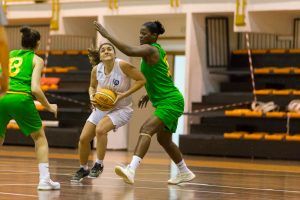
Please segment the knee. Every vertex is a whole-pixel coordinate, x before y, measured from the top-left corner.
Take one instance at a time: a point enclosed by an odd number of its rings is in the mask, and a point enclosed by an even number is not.
[[[81,135],[79,141],[79,145],[83,145],[91,143],[90,142],[87,137],[85,137]]]
[[[148,125],[143,125],[140,129],[140,133],[144,133],[148,134],[152,136],[155,132],[155,131],[152,126]]]
[[[0,146],[2,146],[4,142],[4,138],[0,138]]]
[[[106,134],[106,133],[101,127],[97,127],[96,130],[96,136],[99,137],[100,137]]]
[[[36,142],[37,141],[42,139],[46,139],[45,135],[40,132],[36,133],[31,134],[32,139]]]

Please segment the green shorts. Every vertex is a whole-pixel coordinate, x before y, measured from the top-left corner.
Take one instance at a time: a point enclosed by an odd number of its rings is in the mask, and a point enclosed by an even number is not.
[[[166,100],[158,103],[154,112],[154,115],[158,117],[159,119],[163,121],[166,130],[172,133],[175,133],[177,128],[178,122],[179,117],[183,114],[184,108],[184,99],[182,98],[178,98],[175,100]]]
[[[38,131],[42,126],[41,118],[40,117],[33,100],[31,96],[22,94],[6,94],[6,95],[0,98],[0,137],[4,138],[6,130],[7,125],[11,119],[14,119],[17,123],[24,135],[28,136],[32,133]]]

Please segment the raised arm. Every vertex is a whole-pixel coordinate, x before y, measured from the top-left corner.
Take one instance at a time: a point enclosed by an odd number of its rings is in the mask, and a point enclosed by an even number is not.
[[[138,46],[131,46],[126,44],[110,34],[107,31],[103,26],[95,21],[94,20],[94,24],[96,29],[102,36],[108,40],[114,45],[122,52],[128,56],[139,57],[146,57],[150,55],[151,55],[157,51],[157,49],[147,44],[142,45]]]

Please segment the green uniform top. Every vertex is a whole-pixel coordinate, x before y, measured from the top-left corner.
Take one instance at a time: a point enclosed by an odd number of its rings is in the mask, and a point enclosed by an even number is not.
[[[33,68],[33,63],[34,51],[28,50],[14,50],[10,52],[10,58],[9,63],[10,71],[9,78],[10,76],[9,85],[9,91],[13,91],[31,93],[31,83]]]
[[[160,102],[166,100],[164,101],[172,100],[170,99],[175,100],[182,97],[181,93],[179,91],[175,86],[171,76],[170,71],[169,65],[167,61],[166,53],[162,47],[158,44],[154,43],[150,45],[158,49],[160,58],[157,64],[151,65],[147,64],[144,59],[142,59],[141,64],[141,70],[144,75],[146,79],[146,82],[145,87],[150,100],[155,108],[157,106]]]

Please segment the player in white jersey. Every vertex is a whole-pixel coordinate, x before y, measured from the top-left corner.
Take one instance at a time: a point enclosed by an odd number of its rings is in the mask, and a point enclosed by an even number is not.
[[[92,70],[89,92],[92,105],[95,104],[93,97],[98,88],[107,88],[117,92],[117,99],[115,103],[115,107],[109,111],[102,111],[96,108],[93,111],[85,124],[80,137],[79,146],[80,168],[70,180],[74,182],[80,182],[84,177],[95,178],[101,174],[103,170],[103,160],[105,156],[107,141],[107,133],[112,130],[116,129],[128,123],[131,117],[133,111],[132,107],[132,103],[130,95],[142,87],[143,87],[146,81],[142,73],[130,64],[116,57],[116,53],[114,47],[109,43],[102,43],[99,48],[99,53],[95,53],[95,50],[90,50],[89,58],[92,65],[95,65]],[[97,137],[97,144],[96,148],[97,154],[97,159],[92,169],[89,171],[88,164],[88,159],[90,151],[90,143],[95,136]],[[130,81],[135,79],[135,83],[131,86]],[[96,57],[100,55],[100,60]]]
[[[6,25],[6,20],[2,7],[2,3],[0,3],[0,97],[7,91],[8,87],[8,62],[9,58],[8,53],[8,48],[7,39],[4,27],[3,25]]]

